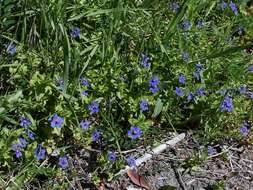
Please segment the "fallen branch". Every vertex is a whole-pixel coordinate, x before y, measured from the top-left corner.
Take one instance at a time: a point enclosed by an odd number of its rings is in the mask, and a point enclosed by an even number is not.
[[[153,149],[152,148],[152,153],[147,153],[140,157],[141,158],[136,159],[136,165],[135,167],[131,167],[127,166],[123,169],[118,172],[115,176],[122,175],[126,173],[127,173],[128,170],[133,169],[136,167],[140,166],[142,163],[146,162],[151,159],[154,155],[158,155],[168,148],[169,146],[173,146],[184,139],[185,137],[185,133],[182,133],[170,140],[158,146]]]

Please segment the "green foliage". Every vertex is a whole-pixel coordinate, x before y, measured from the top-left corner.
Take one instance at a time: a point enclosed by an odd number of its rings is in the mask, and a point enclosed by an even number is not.
[[[50,177],[64,174],[59,172],[57,162],[51,163],[50,159],[66,155],[74,155],[72,147],[100,149],[101,154],[96,155],[96,167],[91,167],[94,182],[99,183],[100,173],[106,173],[109,180],[126,163],[125,156],[122,152],[144,143],[152,144],[159,141],[160,131],[190,129],[195,130],[205,146],[227,135],[242,138],[239,129],[243,122],[252,123],[252,73],[247,70],[253,59],[252,50],[253,46],[252,37],[253,18],[248,16],[249,12],[248,1],[235,1],[239,10],[237,17],[229,7],[224,10],[220,9],[220,1],[194,0],[178,1],[180,8],[177,12],[170,9],[172,1],[98,0],[75,0],[71,1],[63,0],[19,0],[1,0],[0,5],[0,75],[4,78],[0,101],[0,170],[4,179],[14,169],[14,179],[10,188],[31,182],[41,175]],[[34,152],[39,143],[46,149],[48,162],[44,166],[40,166],[41,162],[37,160]],[[22,149],[22,157],[16,158],[12,146],[19,142],[21,136],[28,141],[28,146]],[[221,112],[221,105],[228,92],[231,97],[234,109],[230,112]],[[142,131],[139,139],[131,140],[128,133],[131,126],[137,126]],[[35,134],[35,139],[30,139],[26,129],[20,125],[20,117],[28,118],[31,122],[27,129]],[[62,128],[52,128],[52,117],[54,113],[63,118]],[[160,90],[153,94],[149,89],[153,86],[148,82],[154,76],[158,76],[160,83],[156,86]],[[99,105],[98,113],[91,114],[89,106],[95,100]],[[68,183],[64,179],[62,183],[47,182],[54,188],[67,187]],[[115,163],[108,161],[108,151],[116,151],[117,159]],[[82,120],[89,120],[91,125],[84,130],[79,126]],[[142,110],[140,103],[143,99],[148,102],[148,110]],[[150,67],[145,67],[142,53],[149,58]],[[94,132],[97,128],[101,136],[98,141],[94,141]],[[190,29],[182,29],[183,21],[190,21]],[[179,74],[184,74],[186,80],[185,85],[179,82]],[[180,97],[175,94],[176,87],[180,87],[184,95]],[[82,77],[88,80],[89,85],[82,85]],[[238,90],[241,86],[245,86],[247,92],[243,93]],[[72,34],[75,27],[80,28],[80,33]],[[194,94],[194,99],[188,100],[190,91]],[[11,52],[10,45],[16,46],[15,53]],[[197,23],[201,20],[205,23],[202,27]],[[190,57],[181,57],[186,51]],[[204,94],[200,95],[200,88],[204,88]],[[195,72],[200,75],[198,80]],[[238,32],[238,27],[244,28]]]

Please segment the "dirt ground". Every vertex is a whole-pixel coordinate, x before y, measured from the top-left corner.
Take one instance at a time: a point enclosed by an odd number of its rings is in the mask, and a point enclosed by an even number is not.
[[[218,153],[210,157],[206,157],[202,161],[201,156],[205,153],[206,148],[201,146],[188,135],[185,140],[174,147],[167,150],[163,153],[155,157],[151,160],[138,168],[138,172],[141,176],[145,176],[148,181],[152,184],[153,189],[162,189],[163,186],[168,185],[176,187],[175,189],[182,190],[213,190],[217,189],[234,190],[253,190],[253,148],[249,145],[238,145],[238,143],[232,142],[227,143],[223,142],[216,147]],[[117,181],[109,185],[108,189],[117,190],[122,189],[130,189],[132,188],[141,189],[130,182],[129,178],[125,175],[123,176]]]

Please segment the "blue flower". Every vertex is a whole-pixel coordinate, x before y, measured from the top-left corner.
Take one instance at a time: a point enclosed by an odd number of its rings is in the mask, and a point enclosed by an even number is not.
[[[232,1],[230,1],[229,5],[231,9],[234,13],[236,15],[238,15],[238,10],[236,4]]]
[[[183,52],[182,54],[182,58],[184,61],[188,61],[189,59],[189,53],[187,52]]]
[[[187,99],[189,102],[193,100],[194,98],[194,94],[191,92],[189,92]]]
[[[35,150],[34,153],[35,157],[36,155],[37,160],[43,160],[45,158],[46,154],[46,149],[43,148],[41,144],[39,144]]]
[[[59,86],[60,89],[62,90],[64,86],[64,79],[63,78],[59,78],[56,82],[56,85]]]
[[[74,38],[80,38],[80,29],[81,28],[75,27],[71,30],[71,37]]]
[[[89,86],[89,82],[86,78],[82,77],[81,76],[80,81],[81,85],[85,86]]]
[[[201,19],[200,18],[197,22],[197,26],[198,28],[202,28],[204,25],[205,24],[203,20]]]
[[[148,109],[148,104],[147,100],[142,100],[139,105],[140,105],[140,108],[142,112],[149,110]]]
[[[148,68],[150,67],[149,59],[150,58],[142,53],[141,54],[141,58],[140,63],[143,67]]]
[[[241,86],[240,85],[239,90],[241,94],[246,94],[247,92],[247,91],[245,86]]]
[[[90,114],[97,113],[99,112],[99,105],[97,101],[93,101],[92,103],[88,105],[88,109],[90,110]]]
[[[55,128],[56,127],[57,128],[61,128],[64,121],[64,118],[56,114],[53,114],[49,119],[51,122],[51,128]]]
[[[200,87],[202,88],[196,90],[196,94],[199,96],[201,96],[205,95],[205,92],[204,87]]]
[[[13,56],[16,52],[16,46],[13,44],[11,43],[5,47],[7,47],[7,50],[6,50],[8,54],[12,55]]]
[[[174,12],[178,12],[178,11],[180,7],[178,3],[176,2],[172,2],[170,5],[170,9]]]
[[[98,141],[100,137],[100,133],[96,128],[92,135],[92,137],[93,141]]]
[[[20,144],[13,144],[12,147],[12,149],[15,153],[16,158],[18,158],[22,156],[22,152],[21,151],[22,149]]]
[[[207,152],[209,157],[210,156],[217,154],[217,150],[211,146],[208,146]]]
[[[28,118],[22,117],[20,119],[20,126],[24,127],[25,128],[26,128],[32,124],[30,120]]]
[[[180,97],[184,96],[184,94],[181,88],[180,87],[176,87],[175,91],[176,95]]]
[[[34,140],[34,135],[35,135],[32,131],[28,130],[25,132],[27,132],[28,138],[31,138],[29,139]]]
[[[81,94],[83,95],[81,96],[88,96],[88,91],[87,90],[83,90]]]
[[[61,157],[59,159],[59,163],[58,161],[59,166],[63,169],[66,169],[68,166],[68,160],[66,156]]]
[[[252,101],[253,99],[253,93],[250,93],[250,97]]]
[[[244,136],[247,136],[249,132],[249,130],[246,124],[245,123],[243,124],[242,125],[240,129],[240,133]]]
[[[140,128],[136,126],[132,126],[128,132],[128,137],[129,137],[133,140],[137,139],[138,138],[142,135],[142,132]]]
[[[150,88],[151,87],[157,87],[159,83],[159,78],[157,76],[153,76],[149,81]]]
[[[28,143],[25,138],[21,137],[19,139],[20,143],[20,145],[23,149],[24,148],[26,147]]]
[[[89,129],[91,122],[88,120],[82,120],[80,124],[81,128],[85,130]]]
[[[202,64],[196,64],[196,68],[193,74],[196,79],[199,80],[200,80],[203,73],[203,69],[201,65]]]
[[[190,29],[191,25],[191,24],[188,20],[184,20],[181,24],[181,28],[184,30],[186,30]]]
[[[114,153],[116,152],[109,151],[108,154],[108,160],[112,162],[115,162],[117,158],[116,154]]]
[[[136,166],[136,162],[134,157],[132,156],[128,156],[126,159],[127,162],[130,167],[135,167]]]
[[[244,31],[244,29],[242,27],[238,26],[237,28],[236,26],[235,33],[237,33],[238,35],[242,35]]]
[[[249,72],[253,73],[253,65],[249,65],[248,68],[248,72]]]
[[[159,92],[160,89],[158,87],[154,87],[150,86],[149,89],[150,92],[151,90],[152,94],[156,94],[154,93]]]
[[[227,8],[227,3],[224,1],[222,1],[220,5],[221,9],[223,10]]]
[[[180,74],[179,77],[179,83],[184,84],[185,84],[186,80],[185,76],[183,75],[185,74]]]
[[[232,112],[234,108],[233,105],[232,99],[229,94],[227,94],[224,99],[222,103],[221,104],[220,108],[221,112],[227,111],[228,112]]]

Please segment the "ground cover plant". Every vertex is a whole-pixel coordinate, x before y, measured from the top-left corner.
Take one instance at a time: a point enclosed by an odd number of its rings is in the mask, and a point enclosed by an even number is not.
[[[251,134],[253,95],[253,19],[252,0],[232,1],[184,0],[178,1],[124,0],[43,0],[1,0],[0,5],[0,75],[1,79],[0,118],[0,187],[4,189],[24,188],[28,184],[38,185],[40,181],[47,181],[46,188],[69,188],[70,184],[65,175],[71,172],[69,160],[74,159],[75,152],[82,149],[93,150],[93,160],[88,162],[93,183],[98,184],[101,179],[112,180],[115,173],[127,164],[134,165],[135,158],[127,151],[138,146],[152,145],[158,142],[170,131],[177,132],[191,130],[195,133],[206,148],[206,154],[212,155],[217,151],[211,144],[221,138],[232,137],[252,144]]]

